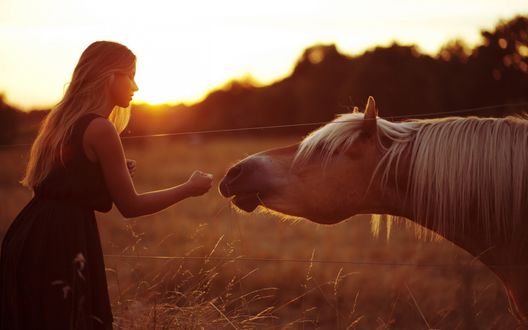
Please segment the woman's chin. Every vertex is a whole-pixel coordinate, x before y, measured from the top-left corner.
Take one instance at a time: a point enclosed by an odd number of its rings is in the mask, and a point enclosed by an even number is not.
[[[115,105],[118,107],[125,108],[129,107],[129,106],[131,102],[132,101],[127,101],[129,102],[121,102]]]

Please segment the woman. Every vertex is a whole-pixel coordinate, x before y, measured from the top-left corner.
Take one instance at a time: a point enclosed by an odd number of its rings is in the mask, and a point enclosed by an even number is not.
[[[127,47],[113,42],[99,41],[90,45],[83,53],[74,71],[71,82],[63,98],[46,118],[33,145],[23,184],[34,190],[34,197],[12,223],[3,240],[0,264],[0,329],[112,329],[112,317],[107,288],[103,256],[93,210],[108,212],[114,203],[124,217],[135,217],[158,212],[188,197],[202,195],[211,188],[212,175],[195,171],[186,183],[163,190],[140,194],[136,193],[131,177],[135,167],[134,161],[127,163],[118,133],[126,126],[129,114],[128,107],[134,93],[138,88],[134,80],[136,57]]]

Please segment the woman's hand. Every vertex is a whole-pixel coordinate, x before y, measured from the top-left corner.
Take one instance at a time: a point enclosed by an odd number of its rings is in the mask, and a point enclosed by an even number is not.
[[[126,159],[127,167],[129,173],[131,177],[133,177],[136,170],[136,161],[131,159]]]
[[[204,194],[209,191],[212,185],[212,181],[213,177],[212,174],[205,173],[200,171],[194,171],[188,180],[187,179],[186,185],[190,188],[190,192],[191,196],[199,196]]]

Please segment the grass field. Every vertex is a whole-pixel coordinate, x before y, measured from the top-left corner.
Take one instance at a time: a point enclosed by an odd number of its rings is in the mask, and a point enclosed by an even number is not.
[[[514,321],[507,309],[507,302],[501,285],[491,273],[464,251],[443,240],[432,242],[420,240],[403,224],[394,225],[390,240],[372,237],[368,216],[358,216],[334,226],[317,225],[306,221],[291,222],[264,215],[246,214],[235,211],[217,192],[217,183],[230,165],[251,153],[295,142],[294,138],[255,138],[240,133],[229,137],[223,135],[127,140],[125,146],[127,157],[137,160],[137,170],[134,181],[139,192],[163,188],[183,182],[195,168],[213,173],[215,177],[213,189],[205,196],[186,200],[160,213],[132,220],[123,219],[115,208],[107,214],[96,214],[106,259],[108,281],[117,329],[241,329],[245,328],[270,329],[280,328],[303,329],[514,329]],[[4,234],[9,224],[32,195],[16,183],[21,178],[28,147],[0,148],[0,235]],[[141,255],[171,256],[175,259],[145,259]]]

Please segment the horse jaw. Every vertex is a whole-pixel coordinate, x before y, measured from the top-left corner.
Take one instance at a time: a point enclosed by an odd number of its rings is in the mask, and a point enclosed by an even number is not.
[[[350,218],[353,214],[339,212],[329,213],[320,213],[316,211],[312,211],[307,207],[300,207],[294,204],[288,204],[284,203],[278,198],[263,199],[257,197],[259,201],[254,201],[252,200],[246,201],[247,196],[237,196],[231,199],[231,203],[238,209],[249,213],[254,212],[271,215],[286,220],[306,220],[320,224],[335,224]]]

